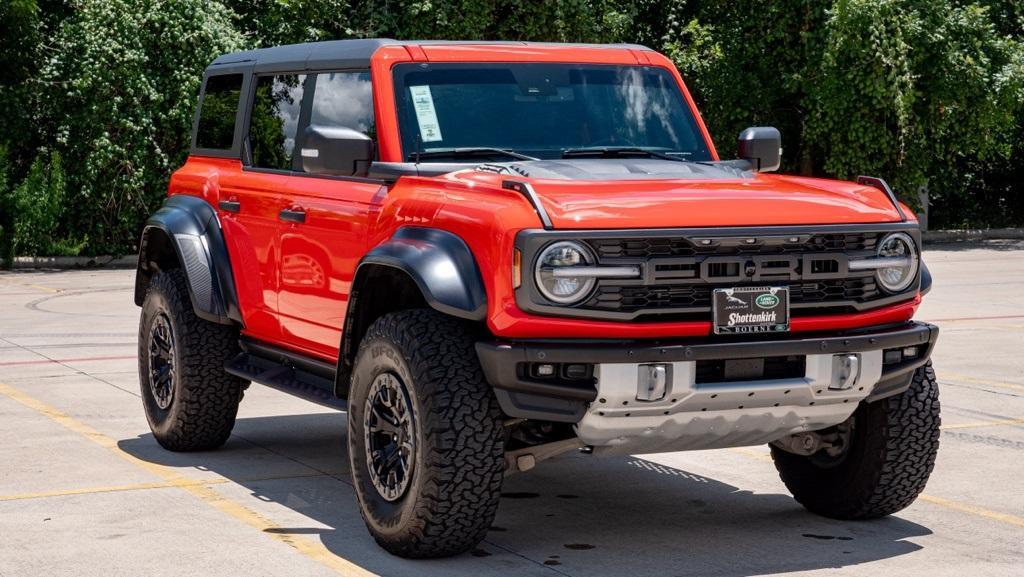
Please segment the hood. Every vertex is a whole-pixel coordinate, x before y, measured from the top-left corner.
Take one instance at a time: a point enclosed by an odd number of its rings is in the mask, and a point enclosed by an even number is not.
[[[655,159],[573,159],[530,161],[487,165],[459,174],[461,178],[499,182],[510,178],[530,182],[556,229],[712,227],[875,223],[900,221],[900,216],[886,194],[875,188],[849,182],[756,173],[721,164],[689,163]]]

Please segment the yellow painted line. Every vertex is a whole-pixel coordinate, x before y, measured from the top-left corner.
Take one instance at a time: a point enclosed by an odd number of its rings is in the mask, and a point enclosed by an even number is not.
[[[11,282],[5,282],[4,284],[8,286],[20,286],[34,289],[39,290],[44,292],[55,293],[59,293],[64,291],[64,289],[59,289],[36,284],[27,283]]]
[[[990,510],[970,504],[942,498],[926,494],[922,494],[917,497],[923,501],[950,509],[1001,522],[1020,527],[1024,527],[1024,518],[1010,514]],[[745,448],[730,448],[731,452],[761,461],[772,461],[769,454],[764,453]]]
[[[946,508],[978,516],[1008,524],[1024,528],[1024,518],[1010,514],[989,510],[984,508],[969,504],[938,497],[926,494],[921,494],[918,498],[923,501]]]
[[[180,488],[188,486],[208,486],[232,483],[241,484],[269,481],[324,477],[323,472],[303,475],[263,476],[265,477],[238,479],[230,479],[222,477],[215,477],[207,479],[184,479],[176,481],[166,481],[121,485],[75,488],[42,492],[0,495],[0,502],[7,501],[24,500],[115,492],[139,491],[152,489],[175,488]]]
[[[1015,419],[1008,419],[992,421],[984,421],[969,423],[945,425],[940,428],[943,430],[963,429],[993,426],[1008,425],[1024,424],[1024,418],[1019,418]]]
[[[0,495],[0,502],[7,501],[28,500],[44,498],[95,494],[102,493],[132,491],[167,488],[183,487],[187,485],[210,484],[222,484],[230,482],[227,478],[216,478],[207,480],[187,480],[140,483],[125,485],[79,488],[41,492],[4,495]]]
[[[732,452],[757,460],[769,462],[773,461],[770,454],[756,451],[747,448],[737,447],[728,449]]]
[[[313,541],[296,534],[292,534],[257,512],[216,492],[202,481],[185,477],[173,468],[145,461],[134,456],[120,448],[115,440],[53,407],[36,399],[9,385],[0,382],[0,393],[14,400],[108,450],[124,460],[159,477],[168,483],[187,492],[203,502],[235,519],[261,531],[264,535],[289,546],[309,559],[316,561],[342,575],[357,577],[375,577],[375,574],[331,552],[318,541]]]
[[[987,379],[981,379],[965,375],[940,371],[938,375],[939,381],[948,381],[954,384],[958,381],[964,383],[984,385],[1015,390],[1024,391],[1024,385],[1015,383],[1010,383]]]

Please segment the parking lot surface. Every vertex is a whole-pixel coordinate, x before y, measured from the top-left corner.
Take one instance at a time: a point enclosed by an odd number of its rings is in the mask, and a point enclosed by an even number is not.
[[[174,454],[160,449],[150,435],[139,398],[136,358],[137,307],[132,302],[134,271],[124,270],[0,273],[0,577],[117,576],[394,575],[398,576],[583,575],[620,576],[825,574],[962,576],[1024,575],[1024,241],[934,246],[924,252],[936,284],[917,317],[938,324],[943,330],[933,359],[941,385],[943,429],[937,466],[924,495],[912,507],[887,519],[865,522],[838,522],[808,514],[786,494],[764,447],[601,459],[576,453],[543,463],[536,470],[507,478],[499,514],[485,542],[473,553],[445,560],[408,561],[389,556],[375,545],[360,520],[347,470],[344,415],[254,384],[246,394],[232,438],[215,453]]]

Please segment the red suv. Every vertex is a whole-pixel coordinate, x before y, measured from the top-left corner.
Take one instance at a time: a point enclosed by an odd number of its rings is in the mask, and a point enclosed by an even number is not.
[[[503,477],[571,449],[598,456],[768,444],[785,484],[807,509],[836,519],[872,518],[896,512],[916,499],[932,469],[940,435],[937,387],[929,359],[938,329],[911,319],[932,281],[920,258],[920,232],[914,216],[879,178],[862,177],[855,183],[768,174],[779,167],[781,137],[773,127],[747,128],[738,139],[738,159],[722,161],[678,72],[667,58],[642,46],[370,40],[350,40],[278,47],[223,55],[205,70],[189,160],[171,178],[168,200],[148,221],[142,234],[135,300],[142,308],[139,347],[141,391],[153,434],[162,446],[177,451],[212,449],[228,439],[246,386],[254,381],[348,410],[348,454],[360,508],[372,536],[389,552],[414,558],[465,552],[483,538],[497,509]]]

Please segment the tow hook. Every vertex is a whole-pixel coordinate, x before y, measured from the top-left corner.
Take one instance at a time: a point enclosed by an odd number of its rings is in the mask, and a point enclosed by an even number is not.
[[[535,467],[537,463],[584,446],[578,438],[572,438],[505,452],[505,472],[506,476],[516,472],[522,472],[530,470]]]
[[[850,437],[853,426],[853,416],[848,420],[822,432],[818,431],[812,431],[793,434],[771,442],[772,445],[787,452],[799,455],[809,456],[823,450],[831,457],[839,457],[849,445]]]

